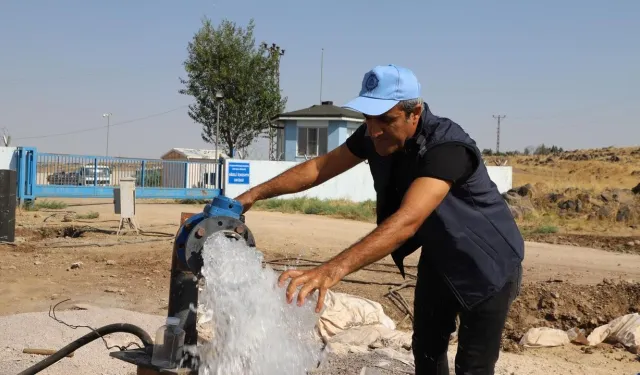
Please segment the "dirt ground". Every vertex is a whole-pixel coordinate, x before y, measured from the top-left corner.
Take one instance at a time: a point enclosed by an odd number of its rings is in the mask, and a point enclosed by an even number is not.
[[[75,303],[85,302],[100,306],[120,308],[153,314],[166,314],[170,260],[173,236],[177,230],[181,212],[200,212],[203,206],[138,202],[136,215],[145,235],[136,235],[127,231],[118,238],[111,232],[117,229],[118,219],[109,200],[65,200],[70,205],[64,210],[23,211],[18,213],[17,246],[0,245],[0,315],[28,312],[47,311],[52,303],[69,298]],[[512,308],[502,346],[509,356],[527,357],[527,363],[545,362],[551,370],[556,362],[559,370],[569,366],[587,366],[597,372],[616,374],[635,374],[640,372],[640,361],[637,356],[619,347],[605,344],[588,351],[576,345],[550,349],[523,350],[516,343],[526,330],[535,326],[549,326],[566,329],[577,327],[589,330],[618,316],[640,310],[640,255],[560,245],[527,243],[523,292]],[[370,231],[373,224],[307,215],[292,215],[269,212],[252,211],[247,214],[247,222],[267,260],[286,257],[296,257],[318,261],[331,257]],[[335,290],[360,295],[380,302],[388,315],[398,323],[400,329],[410,329],[410,320],[405,318],[406,313],[385,296],[390,286],[343,282]],[[354,281],[404,282],[388,257],[374,267],[377,271],[362,271],[350,276]],[[77,213],[99,212],[100,217],[90,220],[74,220],[70,211]],[[413,301],[412,288],[406,288],[401,293],[410,305]],[[413,254],[404,263],[409,266],[417,264],[418,254]]]

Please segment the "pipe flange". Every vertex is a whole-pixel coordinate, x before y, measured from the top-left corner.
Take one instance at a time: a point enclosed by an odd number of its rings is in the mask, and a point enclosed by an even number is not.
[[[249,228],[240,220],[232,217],[224,216],[217,216],[204,219],[195,226],[191,231],[187,239],[185,247],[185,257],[189,268],[193,274],[199,277],[201,276],[201,270],[203,263],[202,254],[202,250],[207,239],[212,235],[219,232],[225,232],[226,235],[244,240],[248,246],[255,247],[255,240]]]

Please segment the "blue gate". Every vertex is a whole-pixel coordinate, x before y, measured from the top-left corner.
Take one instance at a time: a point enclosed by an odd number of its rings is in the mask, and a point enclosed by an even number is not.
[[[17,193],[19,201],[34,200],[39,197],[108,198],[113,198],[113,189],[119,185],[120,178],[134,178],[136,182],[136,198],[173,199],[211,199],[221,193],[221,180],[222,163],[218,160],[207,162],[105,157],[98,156],[38,153],[36,148],[19,147],[17,151],[18,186]]]

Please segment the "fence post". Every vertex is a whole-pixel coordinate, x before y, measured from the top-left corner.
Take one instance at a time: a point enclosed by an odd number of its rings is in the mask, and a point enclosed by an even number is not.
[[[97,187],[97,175],[98,163],[98,159],[96,158],[94,158],[94,187]]]
[[[29,173],[27,186],[28,186],[27,194],[35,201],[35,186],[37,182],[37,151],[34,147],[29,154],[28,164],[29,166]]]
[[[216,187],[219,191],[219,195],[224,195],[224,175],[226,159],[223,159],[221,156],[218,160],[217,171],[216,175],[217,181],[217,185]]]
[[[20,205],[24,199],[26,183],[26,165],[25,150],[21,147],[19,147],[16,152],[17,152],[17,170],[18,174],[17,178],[18,182],[17,191],[18,205]]]
[[[146,164],[144,159],[141,163],[141,175],[140,173],[141,179],[140,186],[143,187],[145,186],[145,170]]]
[[[185,167],[184,172],[185,170],[184,179],[184,187],[185,189],[189,188],[188,184],[189,176],[189,162],[185,162]]]
[[[17,164],[18,171],[17,175],[18,179],[17,195],[19,203],[24,203],[27,201],[35,199],[34,190],[36,178],[37,152],[36,148],[28,147],[19,147],[17,150],[18,157]]]

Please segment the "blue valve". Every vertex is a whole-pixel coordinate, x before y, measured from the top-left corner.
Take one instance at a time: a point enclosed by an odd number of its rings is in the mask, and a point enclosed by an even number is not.
[[[211,202],[206,205],[201,213],[194,215],[187,219],[177,234],[174,246],[175,246],[177,256],[183,264],[187,264],[187,259],[185,251],[185,247],[188,238],[194,227],[207,218],[216,217],[230,217],[239,220],[244,223],[243,208],[241,203],[233,199],[220,195],[215,197]]]
[[[243,207],[241,203],[233,199],[221,195],[214,197],[211,203],[206,205],[203,212],[206,217],[221,216],[226,216],[235,218],[239,220],[243,210]]]

